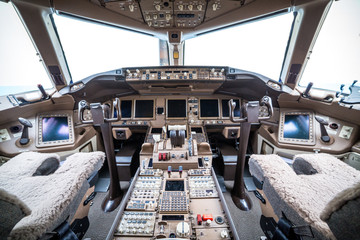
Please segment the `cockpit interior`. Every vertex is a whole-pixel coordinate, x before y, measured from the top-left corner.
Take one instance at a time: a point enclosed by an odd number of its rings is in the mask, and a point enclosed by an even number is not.
[[[165,239],[211,240],[224,239],[263,240],[360,239],[360,86],[358,82],[360,59],[360,1],[355,0],[51,0],[0,0],[0,239],[132,240]]]

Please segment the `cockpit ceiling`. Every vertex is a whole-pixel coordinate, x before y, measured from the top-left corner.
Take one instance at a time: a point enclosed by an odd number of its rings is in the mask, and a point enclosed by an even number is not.
[[[183,28],[187,28],[191,29],[196,27],[207,21],[228,13],[242,7],[247,4],[249,4],[256,0],[210,0],[212,1],[204,0],[160,0],[148,1],[126,0],[90,0],[94,3],[106,8],[119,14],[124,15],[142,23],[144,23],[151,27],[158,29],[165,28],[172,28],[176,27]]]
[[[261,17],[267,16],[271,14],[288,10],[292,5],[292,0],[274,0],[270,1],[266,0],[148,0],[144,1],[134,0],[97,0],[83,1],[61,0],[53,0],[51,3],[53,9],[59,13],[88,19],[153,35],[165,40],[171,39],[170,35],[174,32],[180,35],[177,41],[181,41],[202,33]]]

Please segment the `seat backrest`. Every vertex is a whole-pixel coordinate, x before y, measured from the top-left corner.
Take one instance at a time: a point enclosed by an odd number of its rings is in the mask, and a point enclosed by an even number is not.
[[[338,194],[329,202],[321,213],[320,218],[328,224],[335,237],[339,240],[342,239],[360,239],[360,183],[358,183],[348,188]]]
[[[9,193],[3,189],[0,189],[0,240],[6,239],[13,228],[22,218],[30,214],[31,212],[29,208],[19,199],[16,196]]]

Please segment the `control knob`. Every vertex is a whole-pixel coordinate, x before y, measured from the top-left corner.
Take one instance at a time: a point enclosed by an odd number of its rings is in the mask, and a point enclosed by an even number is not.
[[[176,228],[176,235],[177,237],[181,237],[184,238],[189,236],[190,234],[190,228],[188,223],[184,222],[180,222],[180,224],[179,222]]]
[[[221,238],[224,239],[229,238],[229,234],[226,230],[222,230],[220,234]]]
[[[134,12],[134,7],[135,9],[134,5],[129,5],[129,8],[130,12]]]
[[[155,9],[158,11],[162,10],[161,9],[161,6],[159,5],[155,5]]]
[[[20,142],[21,145],[27,145],[30,141],[28,130],[28,128],[32,128],[33,125],[32,124],[29,120],[20,117],[19,119],[18,117],[18,121],[23,125],[23,131],[19,142]]]
[[[213,11],[216,11],[218,6],[218,5],[219,4],[215,3],[212,5]]]

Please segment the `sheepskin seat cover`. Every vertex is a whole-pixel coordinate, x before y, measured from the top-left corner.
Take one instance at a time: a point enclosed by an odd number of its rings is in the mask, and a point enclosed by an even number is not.
[[[53,157],[59,159],[58,154],[48,154],[32,152],[26,152],[16,156],[0,167],[0,188],[15,196],[23,202],[31,210],[31,214],[21,219],[14,227],[9,236],[10,239],[21,239],[34,240],[39,238],[46,232],[51,232],[56,226],[53,224],[59,224],[66,219],[69,215],[64,213],[75,198],[79,198],[81,201],[82,196],[78,196],[79,190],[89,185],[87,180],[93,172],[99,170],[103,163],[105,157],[103,152],[81,153],[77,153],[70,156],[65,161],[54,173],[47,176],[32,176],[41,163],[48,158]]]
[[[295,159],[308,162],[317,172],[309,175],[303,174],[297,175],[291,167],[277,155],[252,155],[249,162],[250,173],[259,180],[264,182],[263,187],[264,192],[274,209],[276,215],[281,218],[282,212],[296,225],[309,225],[311,226],[316,239],[335,239],[334,235],[330,229],[327,223],[320,218],[321,214],[325,215],[331,213],[325,210],[329,202],[347,189],[354,186],[360,182],[360,172],[334,157],[327,154],[303,154],[295,156]],[[314,238],[303,237],[303,239],[312,239]]]

